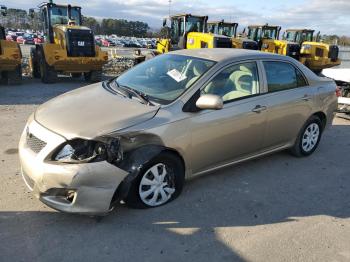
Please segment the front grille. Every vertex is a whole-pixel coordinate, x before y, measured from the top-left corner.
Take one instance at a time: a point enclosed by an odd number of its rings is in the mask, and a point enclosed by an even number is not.
[[[258,44],[256,42],[252,41],[244,41],[242,44],[242,48],[245,49],[254,50],[258,50]]]
[[[232,48],[232,43],[231,38],[214,38],[214,48]]]
[[[69,29],[66,34],[67,42],[67,55],[70,57],[94,57],[95,55],[95,50],[94,37],[92,31],[88,30],[73,29]]]
[[[299,60],[301,48],[302,47],[298,44],[288,44],[287,47],[287,56],[289,56],[297,60]]]
[[[331,45],[329,48],[329,51],[328,56],[331,60],[333,62],[337,61],[339,53],[339,47],[335,45]]]
[[[316,50],[315,55],[319,57],[323,57],[324,55],[324,50],[322,48],[318,48],[317,46]]]
[[[27,134],[27,137],[26,142],[28,146],[33,152],[38,153],[45,147],[47,143],[41,140],[32,134]]]

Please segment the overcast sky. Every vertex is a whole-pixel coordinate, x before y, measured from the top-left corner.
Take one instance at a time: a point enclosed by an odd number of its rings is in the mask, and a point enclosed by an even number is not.
[[[320,31],[324,34],[333,34],[346,35],[350,36],[350,0],[285,0],[279,1],[265,0],[179,0],[172,0],[171,9],[172,14],[185,12],[194,14],[209,15],[209,20],[225,19],[225,20],[239,23],[241,28],[252,23],[265,23],[281,25],[282,29],[300,27],[313,28]],[[131,20],[137,20],[146,22],[153,28],[160,28],[162,23],[162,18],[167,16],[169,5],[168,0],[150,0],[146,1],[140,0],[64,0],[56,3],[69,3],[82,6],[82,11],[84,15],[100,18],[110,17]],[[0,0],[0,4],[5,4],[10,8],[18,8],[27,9],[31,7],[36,6],[43,1],[31,0]]]

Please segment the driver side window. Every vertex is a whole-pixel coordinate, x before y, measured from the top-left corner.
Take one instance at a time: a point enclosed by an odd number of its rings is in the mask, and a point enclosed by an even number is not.
[[[225,69],[218,74],[206,85],[202,91],[203,94],[212,94],[216,95],[221,96],[224,102],[228,102],[234,100],[258,94],[259,92],[259,86],[258,73],[257,66],[255,62],[248,62],[234,65]]]

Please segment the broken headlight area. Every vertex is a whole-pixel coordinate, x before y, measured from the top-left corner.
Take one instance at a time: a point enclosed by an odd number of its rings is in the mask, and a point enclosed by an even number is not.
[[[54,153],[51,157],[51,161],[55,161],[63,163],[71,163],[73,164],[94,162],[107,161],[113,164],[119,163],[123,158],[123,152],[121,147],[119,138],[112,138],[114,139],[109,139],[104,142],[92,140],[76,139],[67,142],[60,146]]]

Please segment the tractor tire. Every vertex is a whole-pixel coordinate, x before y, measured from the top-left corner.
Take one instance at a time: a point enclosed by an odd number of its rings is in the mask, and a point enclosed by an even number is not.
[[[31,48],[30,53],[30,57],[29,61],[31,70],[32,77],[35,78],[39,79],[41,77],[39,64],[38,63],[38,57],[36,52],[36,48]]]
[[[71,73],[71,77],[74,78],[80,78],[82,74],[80,73]]]
[[[56,82],[57,80],[57,73],[52,66],[48,65],[45,59],[44,55],[42,51],[40,51],[38,57],[39,57],[40,73],[42,82],[46,84],[51,84]]]
[[[84,78],[86,82],[94,83],[99,82],[103,81],[102,80],[102,71],[92,71],[84,73]]]
[[[17,85],[21,84],[22,78],[22,70],[21,65],[18,65],[14,71],[8,71],[2,72],[2,74],[3,82],[8,85]]]

